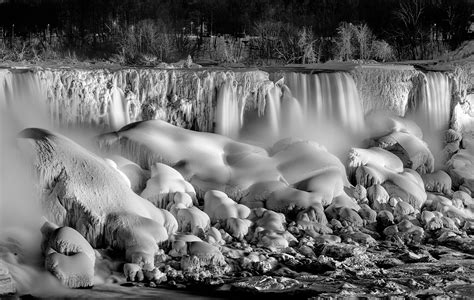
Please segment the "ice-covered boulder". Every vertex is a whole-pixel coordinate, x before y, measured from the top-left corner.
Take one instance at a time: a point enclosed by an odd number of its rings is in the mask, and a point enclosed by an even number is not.
[[[151,178],[147,181],[145,189],[142,191],[141,196],[151,202],[158,207],[162,208],[166,208],[168,204],[172,201],[176,193],[186,193],[195,199],[196,195],[195,191],[192,185],[184,179],[182,175],[176,170],[171,167],[161,163],[157,163],[151,166]]]
[[[255,225],[254,235],[252,241],[258,245],[271,249],[280,249],[287,248],[291,242],[295,242],[296,240],[294,236],[286,230],[286,219],[284,214],[262,208],[257,208],[252,210],[249,218]]]
[[[93,264],[95,264],[95,254],[94,250],[84,237],[78,232],[72,228],[66,226],[58,228],[53,224],[46,222],[42,227],[42,232],[44,241],[42,247],[45,252],[48,248],[52,248],[56,252],[66,255],[71,255],[82,252],[90,259]]]
[[[221,220],[225,221],[229,218],[237,218],[244,219],[248,217],[250,213],[250,210],[247,206],[237,203],[231,199],[224,193],[220,191],[215,190],[211,190],[205,193],[204,200],[204,212],[208,214],[212,222],[216,222]]]
[[[466,149],[462,149],[455,153],[447,163],[447,173],[451,176],[453,187],[457,188],[462,185],[466,187],[471,191],[474,191],[474,151]]]
[[[187,208],[182,204],[178,204],[176,212],[176,218],[178,222],[178,232],[190,232],[194,234],[205,233],[210,227],[210,219],[208,215],[204,212],[195,206]]]
[[[121,176],[123,180],[130,189],[131,187],[131,183],[129,178],[119,169],[118,168],[117,164],[113,160],[106,158],[103,160],[110,166]]]
[[[28,139],[33,146],[35,157],[33,166],[38,176],[38,182],[41,189],[41,202],[47,219],[60,226],[66,225],[75,229],[94,247],[112,247],[126,252],[127,260],[134,262],[153,264],[155,252],[158,248],[157,244],[167,240],[169,235],[177,231],[177,223],[174,217],[169,212],[156,208],[153,204],[137,195],[130,189],[119,173],[102,159],[88,151],[72,141],[62,136],[42,129],[30,128],[21,132],[21,137]],[[67,260],[61,256],[54,255],[59,260]]]
[[[321,204],[307,208],[301,211],[297,214],[296,219],[297,227],[306,231],[312,231],[316,233],[325,234],[333,233],[329,227],[327,227],[328,221],[324,212],[324,209]]]
[[[374,210],[378,211],[383,210],[384,206],[389,200],[389,195],[383,186],[379,184],[377,184],[370,186],[367,190],[368,200],[369,198],[369,203]]]
[[[396,131],[375,140],[375,146],[385,149],[397,155],[401,160],[405,168],[410,168],[417,171],[421,174],[433,172],[434,168],[434,158],[426,143],[420,138],[407,132]]]
[[[426,199],[426,195],[422,180],[419,174],[409,169],[403,169],[403,165],[398,157],[390,152],[381,148],[374,147],[368,149],[352,148],[349,154],[349,162],[348,160],[349,173],[354,175],[356,183],[367,187],[379,184],[383,186],[389,196],[395,197],[399,197],[411,204],[414,208],[419,209]]]
[[[171,166],[182,174],[185,179],[193,185],[197,193],[201,196],[210,190],[220,190],[239,203],[247,195],[252,186],[252,197],[246,197],[245,203],[252,207],[269,207],[266,202],[270,196],[274,199],[267,202],[282,211],[293,204],[304,207],[309,207],[315,202],[331,203],[332,199],[344,193],[343,186],[349,186],[345,173],[344,165],[323,147],[313,142],[297,140],[284,140],[272,148],[270,155],[264,148],[234,141],[229,138],[219,135],[182,129],[158,120],[151,120],[127,125],[119,131],[106,134],[99,137],[99,145],[103,150],[117,152],[145,168],[149,168],[158,162]]]
[[[285,226],[286,222],[286,218],[284,214],[263,208],[256,208],[258,209],[253,209],[251,213],[248,218],[253,222],[256,226],[264,228],[265,230],[274,231],[283,231],[287,228]]]
[[[232,217],[233,218],[227,218],[224,223],[224,227],[227,233],[228,232],[233,237],[238,239],[242,239],[248,234],[250,226],[253,225],[251,221],[247,219],[236,218]]]
[[[77,288],[90,287],[94,285],[94,264],[85,253],[80,252],[72,255],[64,255],[53,250],[45,257],[45,268],[55,276],[66,286],[72,288]]]
[[[319,204],[329,204],[332,200],[332,198],[323,199],[323,195],[319,193],[314,193],[301,190],[296,188],[290,187],[285,183],[280,181],[263,181],[250,186],[245,192],[240,202],[240,203],[252,208],[264,207],[279,212],[285,212],[307,208]]]
[[[423,174],[422,177],[426,191],[443,193],[449,196],[452,192],[451,187],[452,189],[452,181],[450,176],[445,172],[441,170],[431,173]]]
[[[462,104],[461,102],[456,104],[453,110],[451,122],[451,128],[457,131],[461,132],[465,132],[474,131],[474,94],[469,94],[466,98]]]
[[[147,180],[150,178],[150,171],[142,169],[142,168],[133,162],[123,157],[117,155],[113,155],[108,158],[113,161],[114,161],[117,166],[117,169],[123,173],[127,177],[131,184],[131,188],[135,193],[139,194],[142,192],[146,185]]]

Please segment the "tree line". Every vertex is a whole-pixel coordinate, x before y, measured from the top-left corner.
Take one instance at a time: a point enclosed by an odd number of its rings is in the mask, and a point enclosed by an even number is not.
[[[397,59],[426,59],[438,52],[447,51],[455,48],[468,38],[466,28],[469,17],[474,11],[474,0],[282,0],[2,0],[0,4],[0,24],[2,41],[5,48],[22,47],[33,40],[39,52],[43,51],[55,41],[56,48],[81,52],[87,55],[111,55],[124,50],[124,39],[135,38],[139,29],[149,39],[161,39],[160,44],[167,43],[166,47],[174,47],[169,60],[181,55],[197,53],[201,48],[202,41],[208,36],[225,35],[236,38],[247,36],[262,37],[262,33],[275,27],[286,32],[275,35],[278,39],[288,38],[286,47],[296,47],[304,38],[309,45],[299,45],[303,48],[321,48],[320,59],[330,59],[341,51],[323,50],[327,48],[342,46],[338,43],[346,23],[355,26],[367,26],[371,35],[393,47],[393,52]],[[270,52],[258,51],[263,55],[278,57],[278,46],[266,45],[277,49]],[[134,46],[139,52],[145,48],[141,39],[127,43],[141,43]],[[161,53],[162,60],[164,48],[154,44],[153,54]],[[347,59],[354,58],[346,53],[342,55]],[[254,47],[262,46],[262,40]]]

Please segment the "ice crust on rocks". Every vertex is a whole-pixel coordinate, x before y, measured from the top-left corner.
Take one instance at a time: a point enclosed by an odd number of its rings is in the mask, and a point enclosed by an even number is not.
[[[220,190],[236,201],[245,203],[261,201],[261,204],[255,203],[248,206],[252,207],[265,207],[281,211],[285,211],[289,207],[307,207],[318,202],[330,203],[332,199],[344,193],[343,187],[349,185],[345,173],[344,165],[323,147],[312,142],[284,140],[270,155],[264,148],[238,142],[223,136],[207,133],[189,131],[158,120],[153,120],[128,125],[119,131],[99,136],[99,144],[103,150],[110,149],[137,163],[144,168],[149,168],[158,162],[171,166],[180,172],[186,180],[192,184],[199,196],[210,190]]]
[[[158,248],[157,244],[167,240],[169,235],[175,233],[178,227],[177,221],[168,211],[156,208],[152,203],[140,197],[133,192],[119,173],[102,159],[91,153],[65,137],[40,129],[31,128],[20,132],[22,137],[30,140],[36,155],[34,164],[41,190],[41,199],[47,218],[60,226],[70,226],[75,229],[94,247],[112,247],[125,250],[127,258],[132,262],[148,264],[153,264],[154,255]]]
[[[45,268],[50,272],[64,285],[71,288],[77,288],[90,287],[94,285],[94,276],[95,254],[94,250],[82,235],[74,229],[66,226],[61,228],[50,222],[45,222],[42,227],[43,241],[42,248],[45,259]]]

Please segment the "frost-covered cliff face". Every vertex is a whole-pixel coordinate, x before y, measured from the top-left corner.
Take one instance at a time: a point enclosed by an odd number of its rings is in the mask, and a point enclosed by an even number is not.
[[[410,92],[414,86],[413,79],[420,73],[411,67],[409,68],[357,68],[351,73],[356,83],[364,110],[366,114],[372,111],[389,111],[401,116],[405,115]]]
[[[246,105],[258,106],[258,101],[264,98],[260,94],[268,83],[268,74],[258,71],[233,72],[227,71],[148,69],[122,69],[114,71],[102,69],[93,70],[71,69],[41,69],[21,71],[4,69],[0,74],[0,102],[13,103],[28,91],[30,100],[43,103],[48,106],[54,124],[68,125],[87,124],[97,125],[118,129],[131,122],[152,119],[162,119],[179,126],[204,131],[214,131],[214,122],[221,122],[230,113],[226,110],[222,112],[223,116],[216,119],[215,114],[219,108],[218,103],[237,102],[236,114],[243,110]],[[217,130],[226,133],[233,130],[220,123]]]
[[[302,131],[314,131],[323,126],[339,125],[342,129],[355,132],[364,128],[364,115],[374,111],[388,111],[400,116],[410,115],[417,120],[423,120],[431,128],[438,130],[447,128],[455,104],[466,97],[466,76],[436,72],[423,73],[410,66],[375,66],[359,66],[350,72],[309,74],[281,72],[272,77],[281,79],[275,82],[271,81],[267,72],[257,70],[183,69],[164,69],[132,68],[112,70],[100,69],[76,69],[70,68],[17,70],[11,69],[0,69],[0,104],[24,118],[29,106],[35,106],[34,114],[39,113],[38,107],[42,107],[53,125],[72,126],[89,125],[116,130],[131,122],[153,119],[161,119],[180,127],[202,131],[215,132],[234,138],[241,136],[242,132],[265,131],[265,135],[271,136],[271,141]]]

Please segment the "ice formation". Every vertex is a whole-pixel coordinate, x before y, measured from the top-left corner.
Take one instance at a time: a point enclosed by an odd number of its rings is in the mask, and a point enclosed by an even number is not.
[[[144,168],[149,168],[156,163],[164,163],[178,170],[194,187],[198,195],[214,189],[224,192],[236,201],[240,201],[250,189],[256,199],[266,200],[267,207],[283,210],[293,206],[307,207],[313,202],[331,202],[332,198],[343,194],[343,186],[348,185],[343,164],[323,147],[317,144],[298,140],[284,140],[275,145],[272,156],[262,148],[234,141],[225,137],[208,133],[193,132],[179,128],[158,120],[153,120],[129,125],[119,131],[103,135],[99,138],[99,143],[104,150],[111,149],[136,162]],[[299,185],[308,191],[294,189],[289,185]],[[297,196],[301,201],[294,203],[292,196]]]
[[[173,199],[176,193],[186,193],[195,199],[196,195],[194,188],[189,182],[185,181],[181,174],[173,168],[161,163],[157,163],[151,167],[151,178],[147,181],[145,189],[140,194],[142,197],[152,202],[156,206],[160,208],[166,208]]]
[[[80,70],[68,69],[0,70],[0,100],[2,107],[16,107],[15,99],[23,99],[25,107],[32,103],[31,95],[39,95],[35,101],[47,103],[53,123],[70,126],[90,124],[116,130],[96,137],[104,158],[90,152],[61,135],[35,128],[25,129],[21,135],[33,144],[41,200],[48,222],[43,226],[45,267],[65,285],[71,287],[87,287],[94,284],[94,265],[104,263],[103,248],[112,248],[123,261],[111,263],[110,270],[122,271],[128,280],[152,283],[189,281],[198,282],[218,281],[223,274],[292,274],[296,271],[335,270],[364,257],[365,248],[383,245],[382,240],[395,245],[416,245],[425,240],[451,243],[473,230],[474,186],[473,98],[455,75],[438,72],[422,72],[406,66],[358,66],[351,72],[306,74],[290,72],[272,74],[273,82],[267,72],[250,70],[156,69]],[[351,144],[346,166],[323,145],[311,140],[313,133],[334,126],[347,133],[331,137],[338,142],[364,131],[366,141]],[[442,144],[442,163],[434,164],[438,157],[426,140],[429,135],[446,130]],[[254,146],[260,132],[269,137]]]
[[[39,178],[39,182],[41,190],[41,199],[47,218],[60,226],[70,226],[78,231],[94,247],[103,247],[110,246],[125,250],[127,258],[134,262],[153,264],[154,255],[158,248],[158,243],[166,241],[169,235],[175,233],[178,226],[174,217],[167,211],[156,208],[151,203],[135,194],[127,185],[123,177],[103,160],[66,138],[44,130],[31,128],[25,130],[21,133],[22,137],[31,140],[36,156],[34,166]],[[68,260],[57,254],[55,258],[63,260]]]

